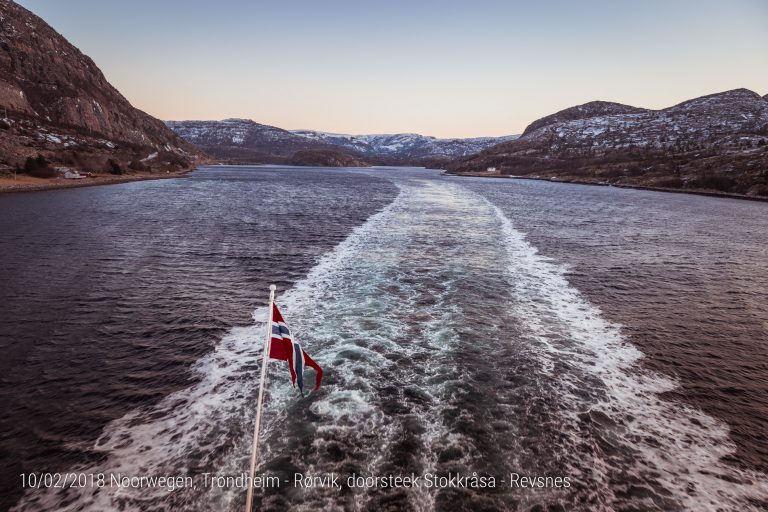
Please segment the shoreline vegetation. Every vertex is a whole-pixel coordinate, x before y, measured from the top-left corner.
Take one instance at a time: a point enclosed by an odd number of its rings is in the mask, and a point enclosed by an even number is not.
[[[133,174],[115,175],[97,175],[76,179],[67,179],[62,177],[50,178],[41,178],[19,173],[15,176],[0,176],[0,194],[9,193],[35,192],[49,190],[108,185],[140,181],[181,178],[198,167],[194,167],[187,169],[162,173],[157,172],[151,173],[141,172]]]
[[[530,180],[581,185],[599,186],[663,192],[697,195],[724,198],[745,200],[763,202],[768,202],[768,197],[764,196],[753,196],[742,194],[730,193],[704,189],[684,189],[659,187],[640,185],[607,183],[595,181],[582,181],[563,178],[523,176],[512,175],[496,173],[478,172],[474,173],[470,172],[453,173],[444,170],[441,174],[444,176],[467,177],[525,180]]]

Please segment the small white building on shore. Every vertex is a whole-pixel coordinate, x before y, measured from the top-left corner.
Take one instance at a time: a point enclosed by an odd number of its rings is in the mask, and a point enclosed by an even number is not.
[[[57,167],[56,170],[63,178],[68,179],[82,179],[86,177],[82,175],[78,171],[67,167]]]

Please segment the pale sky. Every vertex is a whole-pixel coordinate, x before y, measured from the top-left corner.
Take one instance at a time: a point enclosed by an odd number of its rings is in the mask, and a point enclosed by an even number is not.
[[[580,0],[537,1],[367,0],[260,1],[246,0],[137,0],[118,2],[99,0],[19,0],[21,4],[45,20],[94,61],[134,106],[164,120],[244,118],[289,129],[305,128],[354,134],[412,132],[443,137],[463,137],[520,133],[533,120],[570,106],[599,99],[659,109],[698,96],[741,87],[768,94],[768,0]]]

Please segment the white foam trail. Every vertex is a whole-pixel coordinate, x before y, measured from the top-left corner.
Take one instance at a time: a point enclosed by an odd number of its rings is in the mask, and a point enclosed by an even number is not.
[[[565,277],[566,268],[539,254],[498,207],[489,202],[499,220],[509,255],[509,275],[516,297],[517,316],[526,323],[532,336],[544,349],[545,369],[552,372],[554,358],[576,365],[581,371],[599,378],[608,394],[591,409],[600,411],[613,419],[625,436],[624,442],[642,454],[637,460],[637,474],[656,474],[658,479],[686,509],[699,511],[750,510],[748,498],[768,500],[768,482],[766,475],[737,469],[721,461],[722,457],[735,452],[735,446],[729,438],[727,425],[689,406],[660,399],[659,394],[677,388],[674,380],[646,370],[636,364],[643,355],[621,334],[621,327],[604,319],[600,310],[586,299]],[[564,403],[579,404],[587,408],[574,408],[572,418],[575,422],[577,412],[586,412],[591,408],[573,390],[585,385],[567,374],[558,374],[556,378],[561,379]],[[595,460],[593,477],[603,482],[602,489],[611,492],[604,461]],[[606,503],[609,507],[616,497],[610,495]]]
[[[353,261],[345,268],[328,272],[322,286],[310,289],[301,284],[289,294],[286,303],[307,333],[311,332],[322,359],[327,362],[333,361],[340,348],[349,353],[350,345],[336,341],[340,333],[361,331],[349,321],[375,321],[380,327],[366,330],[369,347],[354,347],[366,356],[364,365],[341,364],[333,367],[347,385],[354,384],[355,390],[344,389],[344,383],[313,402],[312,410],[321,417],[316,444],[329,441],[359,443],[361,436],[369,435],[364,461],[356,460],[365,475],[376,475],[398,433],[399,422],[388,420],[376,395],[363,383],[380,381],[382,372],[395,371],[403,378],[395,384],[422,383],[438,372],[438,367],[417,368],[412,375],[384,355],[397,354],[406,358],[428,350],[436,357],[448,350],[459,338],[448,325],[458,310],[443,299],[448,291],[433,294],[434,303],[429,306],[412,304],[419,296],[412,284],[401,283],[399,274],[403,258],[413,261],[424,254],[405,255],[413,237],[423,240],[425,224],[420,213],[428,214],[431,208],[441,204],[449,204],[453,197],[442,188],[423,184],[415,186],[400,183],[401,190],[399,198],[386,213],[368,224],[365,236],[350,240],[349,252],[354,255]],[[420,438],[430,447],[446,434],[440,417],[441,407],[433,397],[445,383],[419,389],[435,404],[420,416],[426,429]],[[303,503],[292,505],[297,511],[339,507],[337,491],[316,489]],[[408,493],[408,503],[414,510],[432,510],[435,496],[425,490],[415,489]],[[303,468],[307,474],[323,474],[337,469],[335,463],[320,460]],[[370,494],[362,492],[355,495],[355,505],[361,509],[369,507]],[[412,338],[420,343],[409,346],[394,341],[406,337],[406,329],[418,329]],[[396,286],[404,298],[381,292],[383,286]],[[416,327],[406,316],[417,310],[423,319]],[[424,465],[434,464],[436,449],[430,451]],[[321,283],[319,279],[308,280],[303,283]],[[450,290],[450,279],[443,284]],[[293,301],[293,291],[300,300]],[[312,303],[312,308],[301,307]]]
[[[253,416],[252,406],[257,389],[260,346],[265,327],[266,307],[254,311],[255,325],[232,329],[213,351],[192,367],[201,380],[189,388],[173,393],[151,409],[140,409],[108,424],[93,449],[107,457],[102,464],[73,468],[81,472],[131,475],[194,474],[202,472],[237,475],[247,467]],[[400,230],[404,216],[413,219],[411,208],[431,198],[419,187],[403,185],[397,198],[319,260],[306,277],[277,298],[294,331],[304,339],[305,346],[322,367],[331,368],[340,351],[355,352],[367,359],[362,371],[373,373],[398,365],[383,355],[389,353],[407,353],[409,348],[394,343],[408,326],[401,315],[412,309],[413,291],[403,287],[407,297],[384,296],[377,287],[394,279],[378,274],[395,271],[400,263],[394,249],[415,233]],[[380,446],[389,446],[395,431],[375,402],[373,391],[365,384],[366,378],[337,367],[346,383],[355,385],[351,390],[326,384],[324,394],[311,402],[311,410],[320,416],[318,434],[332,432],[339,436],[358,436],[361,430],[375,430]],[[162,489],[107,489],[103,492],[84,488],[62,490],[36,490],[27,492],[14,510],[111,510],[176,509],[173,493]],[[284,421],[288,403],[296,400],[295,392],[286,383],[285,367],[270,364],[269,382],[283,384],[268,387],[268,404],[262,436],[266,439]],[[429,312],[432,319],[424,323],[424,341],[434,351],[445,350],[457,336],[443,325],[455,310],[438,302],[432,308],[422,307],[422,313]],[[232,510],[244,494],[238,489],[213,489],[183,502],[185,509]],[[369,347],[337,340],[341,333],[360,330],[355,326],[337,327],[349,322],[374,321],[379,325],[367,331]],[[371,449],[365,470],[374,475],[387,451]],[[432,495],[413,493],[414,506],[421,510],[432,509]],[[426,439],[439,437],[438,408],[434,408]],[[430,189],[435,202],[451,200],[442,189]],[[271,459],[273,447],[265,442],[260,461]],[[338,497],[329,495],[324,503],[330,507]],[[320,471],[324,468],[309,465],[306,472]],[[311,497],[316,502],[324,498],[318,493]],[[303,333],[311,333],[309,346]],[[367,496],[357,498],[364,505]]]
[[[254,311],[255,325],[231,329],[212,352],[202,358],[191,369],[201,380],[193,386],[171,394],[149,410],[138,409],[108,424],[92,449],[106,455],[106,461],[99,465],[78,467],[72,470],[87,473],[109,473],[135,476],[148,475],[176,475],[193,474],[195,469],[189,467],[190,454],[200,454],[195,466],[205,471],[236,474],[242,471],[250,449],[250,427],[254,414],[250,407],[257,390],[257,371],[261,364],[260,345],[265,329],[266,307]],[[12,511],[101,511],[114,509],[119,505],[122,510],[142,510],[142,504],[157,506],[158,500],[169,499],[171,493],[164,489],[151,488],[133,489],[105,489],[104,493],[90,487],[62,489],[29,489]],[[348,237],[320,259],[316,266],[288,292],[278,296],[279,303],[288,313],[299,309],[302,304],[323,302],[335,282],[333,274],[339,271],[355,253],[359,243],[374,237],[380,226],[403,201],[402,192],[394,201],[352,231]],[[203,508],[228,509],[241,493],[237,490],[222,489],[217,496],[206,496]],[[264,429],[265,438],[274,424],[280,421],[279,412],[286,407],[271,406]],[[290,386],[275,386],[270,391],[270,399],[277,405],[290,394]],[[285,380],[285,369],[273,364],[270,368],[270,382]],[[240,433],[234,441],[222,435],[229,427]],[[224,467],[217,467],[216,459],[228,460]],[[320,353],[315,358],[321,365],[326,354]],[[233,422],[240,424],[223,426],[218,422]],[[222,457],[222,452],[236,455]]]
[[[723,424],[693,409],[660,400],[658,394],[675,386],[672,380],[641,370],[636,363],[642,354],[621,336],[620,327],[607,321],[564,277],[564,267],[542,256],[495,206],[464,188],[431,181],[419,184],[401,183],[398,197],[322,258],[309,274],[277,299],[291,325],[320,366],[337,371],[345,386],[327,385],[325,392],[311,401],[312,412],[319,416],[317,435],[344,440],[375,429],[375,445],[365,455],[364,468],[372,474],[383,459],[395,433],[369,384],[379,371],[397,369],[397,363],[385,357],[396,352],[407,357],[421,349],[394,343],[409,329],[402,312],[420,310],[428,319],[416,326],[426,349],[438,353],[458,342],[452,324],[460,313],[439,294],[432,306],[415,305],[415,291],[397,276],[404,248],[415,239],[423,239],[452,214],[468,221],[482,216],[481,228],[494,230],[466,243],[475,248],[500,234],[504,241],[498,252],[509,257],[507,268],[519,319],[525,322],[529,340],[542,356],[542,368],[562,388],[568,434],[576,435],[578,413],[598,409],[615,421],[618,434],[638,452],[636,473],[652,471],[683,505],[693,510],[714,510],[718,506],[745,511],[745,496],[768,497],[764,475],[740,472],[720,462],[718,458],[734,451]],[[166,398],[154,407],[135,411],[107,425],[95,448],[105,456],[104,463],[75,470],[91,472],[122,472],[129,475],[210,472],[235,475],[247,468],[260,352],[266,309],[254,311],[255,325],[231,330],[214,350],[193,366],[201,381]],[[195,501],[174,502],[175,494],[155,489],[108,489],[101,494],[89,489],[28,491],[14,510],[179,510],[230,510],[243,499],[240,489],[212,490],[194,495]],[[285,367],[271,364],[264,438],[285,424],[287,405],[297,398],[286,382]],[[421,438],[427,447],[425,466],[432,469],[440,444],[471,445],[472,440],[447,433],[440,416],[442,404],[435,400],[423,414],[427,430]],[[585,400],[573,391],[584,384],[576,373],[553,375],[555,364],[565,360],[580,372],[598,378],[606,392],[599,402]],[[610,509],[614,499],[608,477],[611,461],[594,456],[592,476],[606,495],[605,508]],[[300,508],[339,508],[338,494],[314,492]],[[435,508],[432,493],[415,491],[408,496],[409,504],[418,511]],[[346,332],[366,331],[367,343],[344,338]],[[438,396],[446,382],[422,389],[427,395]],[[364,358],[367,364],[343,365],[342,357]],[[354,506],[364,509],[370,497],[356,494]],[[261,461],[270,460],[273,447],[266,443]],[[661,448],[642,440],[646,436],[659,440]],[[305,470],[321,472],[325,469],[321,462]],[[718,473],[733,478],[736,483],[723,481]],[[388,286],[397,286],[400,297],[389,291]],[[403,378],[423,383],[405,372]],[[426,381],[436,369],[427,368]],[[455,368],[456,378],[461,378],[461,368]],[[459,246],[457,257],[467,248]],[[421,223],[420,216],[432,219]]]

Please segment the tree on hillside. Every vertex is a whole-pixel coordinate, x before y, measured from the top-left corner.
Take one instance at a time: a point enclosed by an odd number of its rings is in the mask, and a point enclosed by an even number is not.
[[[116,175],[121,175],[123,174],[123,170],[121,166],[113,159],[110,158],[107,162],[108,169],[111,174]]]
[[[38,155],[36,158],[28,157],[25,162],[23,171],[31,176],[43,178],[51,178],[56,176],[56,171],[50,167],[49,162],[42,155]]]

